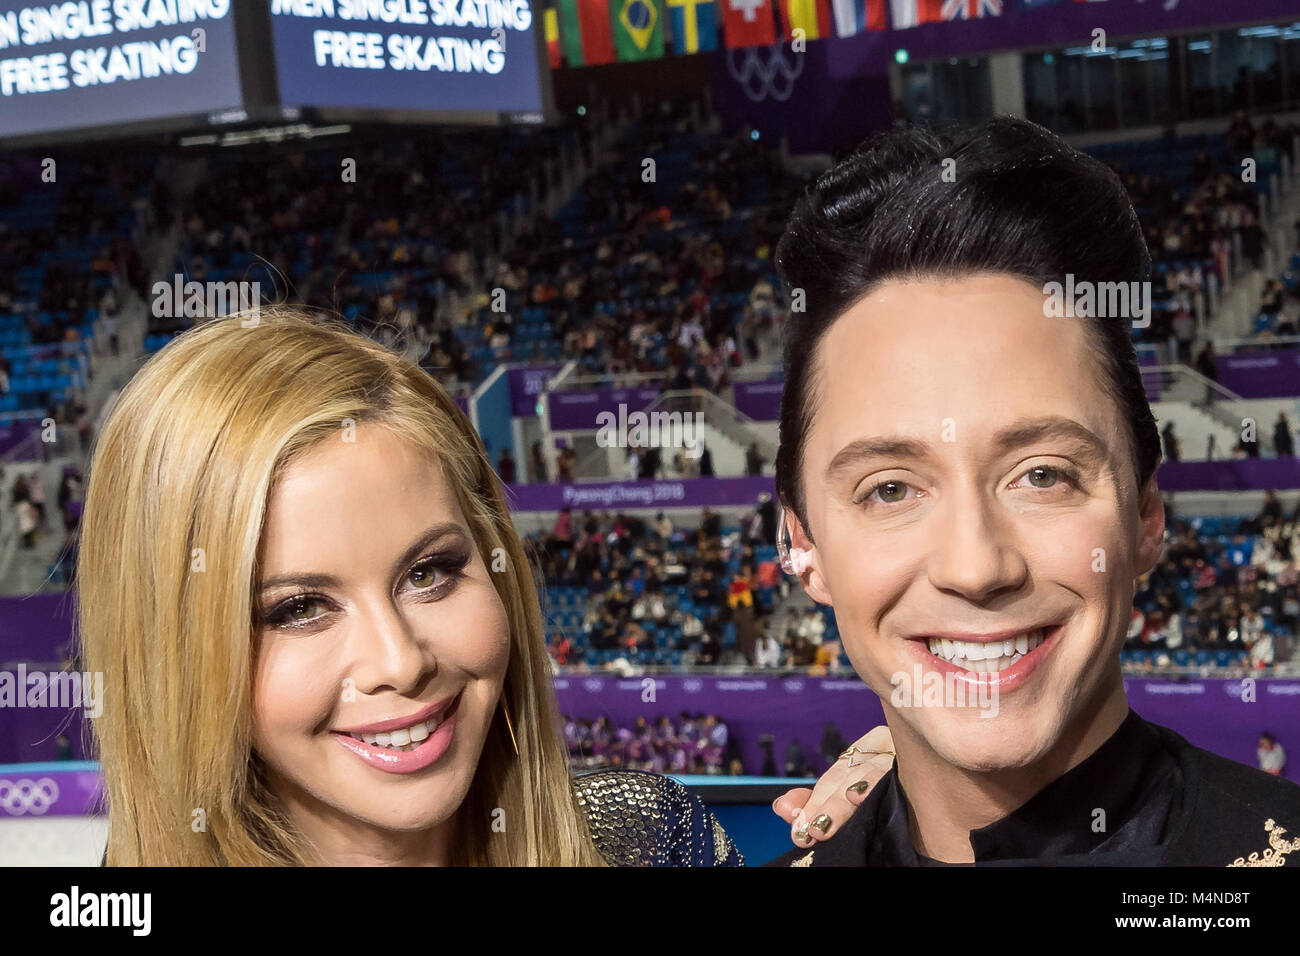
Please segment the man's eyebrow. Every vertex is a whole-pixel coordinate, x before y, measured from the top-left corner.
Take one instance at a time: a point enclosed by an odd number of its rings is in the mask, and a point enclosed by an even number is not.
[[[1049,440],[1071,441],[1085,446],[1098,457],[1104,457],[1109,449],[1105,440],[1079,422],[1059,416],[1021,420],[1013,423],[995,436],[993,446],[1000,451],[1007,451],[1036,441]]]
[[[927,458],[930,453],[929,444],[918,440],[899,437],[860,438],[845,446],[831,460],[824,473],[824,481],[830,482],[842,471],[849,469],[857,462],[875,457],[900,458]]]
[[[447,521],[432,526],[419,536],[394,562],[391,570],[393,575],[403,570],[418,558],[425,549],[443,537],[454,534],[472,540],[469,534],[462,525],[454,521]],[[298,574],[290,573],[275,576],[267,579],[261,584],[259,591],[264,592],[280,587],[293,585],[302,588],[327,588],[339,586],[339,580],[332,575],[311,573]]]
[[[1108,447],[1105,441],[1085,426],[1071,419],[1059,416],[1017,420],[998,432],[990,443],[995,452],[1000,454],[1037,441],[1052,440],[1065,440],[1084,446],[1096,457],[1105,457]],[[856,439],[844,447],[834,456],[825,471],[823,481],[830,482],[842,471],[863,460],[876,457],[911,458],[923,459],[932,456],[931,443],[899,436]]]

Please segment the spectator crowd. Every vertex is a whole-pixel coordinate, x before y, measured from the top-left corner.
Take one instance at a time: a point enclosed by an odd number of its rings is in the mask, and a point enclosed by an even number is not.
[[[740,775],[744,773],[741,751],[720,715],[682,712],[676,722],[666,715],[651,719],[641,716],[636,718],[633,726],[616,726],[604,713],[593,720],[563,716],[563,731],[571,763],[581,769],[635,769],[659,773]]]

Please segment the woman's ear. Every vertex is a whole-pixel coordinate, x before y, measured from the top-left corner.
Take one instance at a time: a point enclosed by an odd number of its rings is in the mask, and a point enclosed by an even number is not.
[[[789,561],[786,570],[798,578],[805,591],[815,602],[833,607],[833,602],[822,571],[819,565],[819,559],[816,546],[811,540],[794,512],[783,509],[783,519],[786,524],[789,544],[788,551]],[[779,542],[784,529],[778,528]]]

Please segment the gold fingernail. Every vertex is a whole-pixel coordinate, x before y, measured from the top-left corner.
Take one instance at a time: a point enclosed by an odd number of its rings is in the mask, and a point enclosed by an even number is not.
[[[795,831],[795,837],[798,842],[804,843],[812,841],[806,825],[799,828]]]
[[[831,818],[826,814],[822,814],[812,821],[811,826],[819,830],[824,834],[828,831],[832,823]]]
[[[847,789],[850,791],[860,795],[867,792],[871,786],[871,781],[863,780],[850,785]]]

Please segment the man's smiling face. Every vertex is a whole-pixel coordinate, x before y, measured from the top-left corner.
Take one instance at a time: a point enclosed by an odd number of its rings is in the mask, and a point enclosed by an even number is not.
[[[834,606],[845,648],[858,674],[881,698],[895,739],[918,739],[951,765],[974,771],[1026,767],[1045,757],[1063,738],[1080,736],[1102,705],[1123,695],[1118,658],[1131,613],[1134,578],[1153,566],[1159,555],[1165,517],[1152,480],[1139,495],[1128,429],[1090,345],[1082,318],[1045,318],[1041,290],[1013,276],[985,275],[956,279],[888,281],[851,307],[831,325],[818,345],[810,386],[813,427],[806,437],[800,478],[814,549],[804,585],[815,599]],[[949,695],[937,706],[916,687],[911,706],[893,706],[891,696],[902,680],[913,682],[919,668],[926,685],[938,680],[969,693],[966,707]],[[979,692],[996,694],[996,717],[974,705]],[[796,527],[794,545],[810,546],[802,530]]]

